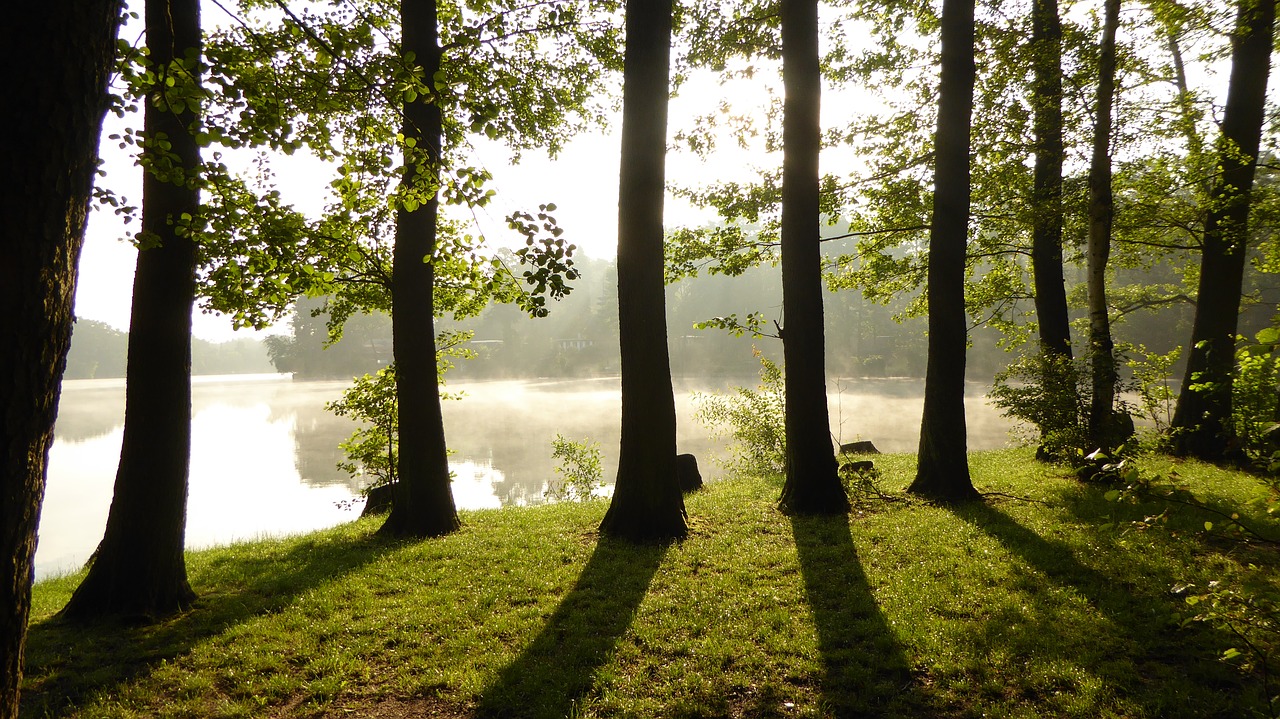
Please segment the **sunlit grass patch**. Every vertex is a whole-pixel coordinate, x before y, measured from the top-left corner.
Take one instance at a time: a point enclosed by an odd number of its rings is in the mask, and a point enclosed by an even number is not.
[[[48,620],[74,588],[75,576],[38,585],[23,716],[295,717],[361,715],[427,709],[442,716],[742,716],[746,717],[901,716],[1239,716],[1262,706],[1256,684],[1216,659],[1222,637],[1207,627],[1180,628],[1186,608],[1171,586],[1243,571],[1236,550],[1203,537],[1120,530],[1103,488],[1080,484],[1064,470],[1036,463],[1027,449],[973,454],[970,467],[979,490],[998,493],[980,504],[944,509],[900,494],[915,473],[913,456],[877,455],[881,488],[904,500],[867,505],[849,518],[791,518],[778,512],[779,477],[740,477],[717,482],[686,498],[691,534],[683,544],[638,547],[600,540],[595,531],[607,505],[602,501],[464,513],[463,530],[435,541],[387,542],[374,537],[376,522],[364,521],[303,537],[256,542],[188,554],[190,579],[202,598],[196,610],[151,627],[72,628]],[[1247,502],[1257,481],[1230,475],[1212,480],[1222,501]]]

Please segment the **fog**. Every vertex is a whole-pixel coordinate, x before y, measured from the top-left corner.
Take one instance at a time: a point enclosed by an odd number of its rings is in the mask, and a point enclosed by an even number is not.
[[[362,481],[335,468],[342,456],[338,444],[356,425],[323,409],[325,402],[338,398],[346,381],[296,381],[283,374],[197,377],[193,380],[192,449],[187,530],[189,548],[323,528],[357,517]],[[547,482],[556,476],[550,441],[559,433],[570,439],[598,442],[604,455],[604,478],[610,482],[616,473],[620,417],[620,392],[617,377],[577,380],[501,380],[453,383],[447,389],[464,397],[443,402],[455,498],[460,509],[477,509],[542,502]],[[111,497],[123,429],[123,380],[77,380],[65,382],[49,467],[49,479],[40,530],[37,572],[42,576],[73,570],[87,559],[102,534]],[[911,452],[917,445],[923,390],[917,379],[846,379],[833,381],[829,400],[833,439],[843,442],[869,438],[885,452]],[[727,443],[695,420],[695,392],[723,392],[736,385],[754,385],[754,378],[677,381],[678,450],[695,454],[705,478],[712,481],[722,473],[718,463],[728,455]],[[997,448],[1008,444],[1010,424],[984,401],[982,384],[968,385],[968,435],[971,449]]]

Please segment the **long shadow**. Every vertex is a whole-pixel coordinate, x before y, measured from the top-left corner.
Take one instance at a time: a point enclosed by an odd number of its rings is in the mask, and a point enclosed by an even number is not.
[[[573,588],[562,601],[537,637],[517,658],[503,669],[497,679],[482,694],[476,712],[479,717],[533,717],[560,718],[572,715],[579,700],[592,689],[596,671],[610,658],[619,639],[629,626],[668,548],[664,545],[636,545],[602,537]]]
[[[59,716],[96,694],[113,691],[161,663],[183,656],[199,643],[245,621],[283,609],[299,595],[315,587],[335,581],[404,544],[368,537],[349,539],[344,537],[302,540],[283,553],[265,553],[216,560],[192,572],[192,582],[200,594],[193,610],[152,625],[111,621],[92,625],[71,623],[52,618],[33,623],[28,633],[24,682],[19,717]]]
[[[1230,645],[1230,636],[1204,625],[1181,629],[1177,621],[1177,602],[1167,590],[1180,579],[1149,565],[1114,575],[1083,563],[1069,545],[1042,537],[997,508],[976,502],[951,508],[955,515],[983,532],[1052,581],[1077,593],[1107,621],[1107,645],[1118,655],[1127,655],[1134,665],[1129,669],[1124,661],[1106,661],[1093,669],[1126,694],[1148,693],[1144,701],[1159,704],[1173,697],[1183,703],[1185,716],[1202,715],[1196,711],[1224,711],[1224,716],[1248,714],[1238,675],[1216,659],[1217,647]],[[1045,646],[1071,647],[1078,638],[1070,636],[1079,620],[1045,610],[1038,621],[1023,615],[993,619],[999,626],[988,627],[988,635],[1010,638],[1020,634],[1025,642]],[[1124,561],[1142,562],[1142,557],[1135,554]],[[1094,647],[1089,650],[1105,655],[1106,647]],[[1142,576],[1140,583],[1127,580],[1125,576]],[[1081,656],[1068,657],[1080,662]]]
[[[821,686],[822,702],[827,715],[838,717],[907,716],[937,716],[923,690],[914,684],[906,655],[876,602],[851,538],[848,515],[833,516],[792,516],[791,521],[808,604],[814,616],[824,668]]]

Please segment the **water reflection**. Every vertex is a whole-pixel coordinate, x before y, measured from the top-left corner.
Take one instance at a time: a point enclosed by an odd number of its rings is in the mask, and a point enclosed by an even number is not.
[[[360,482],[335,467],[342,456],[337,444],[351,433],[355,425],[322,409],[325,403],[339,397],[347,381],[294,381],[282,375],[239,375],[193,379],[192,448],[187,544],[194,547],[320,528],[355,518]],[[448,386],[465,397],[444,402],[455,501],[462,510],[541,502],[547,481],[555,476],[550,444],[556,434],[599,442],[604,454],[604,477],[610,481],[616,473],[621,404],[618,378],[580,380],[475,382]],[[49,467],[49,477],[36,570],[42,575],[74,569],[90,555],[105,526],[122,436],[124,389],[122,380],[79,380],[65,382]],[[833,433],[841,442],[870,438],[885,452],[914,452],[918,436],[923,392],[918,381],[877,379],[835,381],[829,401]],[[754,379],[677,381],[678,450],[696,454],[705,477],[718,474],[712,460],[725,452],[696,421],[692,391],[723,391],[733,386],[754,384]],[[984,387],[974,384],[967,391],[969,448],[991,448],[1006,445],[1009,424],[983,400]]]

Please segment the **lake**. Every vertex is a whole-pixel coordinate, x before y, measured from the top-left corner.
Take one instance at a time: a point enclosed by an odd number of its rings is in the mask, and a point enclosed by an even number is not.
[[[275,374],[193,377],[192,448],[186,541],[189,548],[320,529],[356,518],[362,505],[359,482],[334,466],[343,457],[337,447],[355,425],[324,410],[324,403],[339,397],[346,381],[297,381]],[[578,380],[506,380],[450,384],[447,389],[466,396],[443,403],[456,503],[461,510],[540,502],[548,479],[555,477],[550,443],[556,434],[599,442],[604,454],[604,478],[611,481],[616,472],[620,405],[618,378]],[[123,430],[124,380],[65,381],[50,459],[36,564],[38,577],[73,571],[87,559],[102,536],[112,492]],[[921,382],[907,379],[833,380],[829,402],[833,433],[843,442],[869,438],[885,452],[913,452],[917,446],[922,400]],[[736,380],[676,380],[679,451],[696,453],[704,477],[714,478],[720,471],[714,461],[725,454],[724,444],[692,418],[696,409],[693,392],[718,392],[736,384],[755,386],[755,378]],[[984,401],[985,386],[970,384],[966,401],[970,449],[989,449],[1008,445],[1010,424]]]

